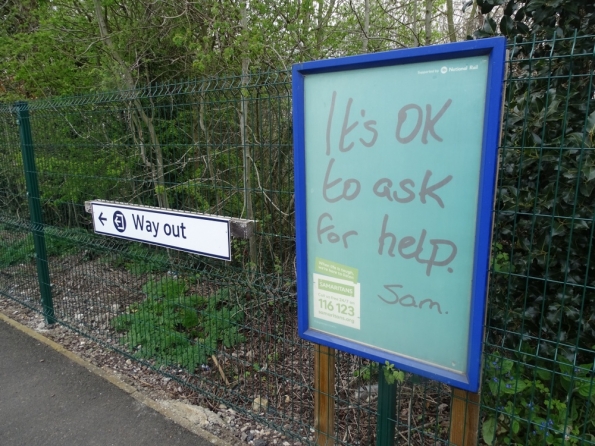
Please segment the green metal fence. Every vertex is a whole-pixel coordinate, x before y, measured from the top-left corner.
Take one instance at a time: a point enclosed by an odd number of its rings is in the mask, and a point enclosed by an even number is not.
[[[135,90],[0,106],[0,293],[157,370],[206,396],[213,404],[221,402],[305,444],[315,443],[313,346],[298,339],[296,323],[293,202],[291,86],[290,73],[280,72],[158,86]],[[445,385],[411,375],[396,384],[396,417],[381,422],[395,427],[395,444],[462,444],[458,435],[491,444],[595,444],[595,357],[595,254],[592,249],[595,224],[595,163],[594,36],[510,45],[485,348],[485,362],[477,435],[473,427],[475,396],[455,394]],[[94,235],[84,202],[95,198],[258,220],[256,234],[250,239],[233,239],[231,263]],[[355,445],[376,444],[378,389],[386,389],[375,363],[336,352],[334,403],[335,444]],[[30,124],[32,144],[26,141],[25,125]],[[463,416],[451,421],[460,406]],[[31,189],[36,179],[40,194]]]

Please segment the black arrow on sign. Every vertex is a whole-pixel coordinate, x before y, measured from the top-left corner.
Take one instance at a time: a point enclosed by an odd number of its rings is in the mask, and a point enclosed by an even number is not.
[[[103,217],[103,212],[101,212],[99,217],[98,218],[102,225],[103,227],[104,225],[104,221],[107,221],[107,218]]]

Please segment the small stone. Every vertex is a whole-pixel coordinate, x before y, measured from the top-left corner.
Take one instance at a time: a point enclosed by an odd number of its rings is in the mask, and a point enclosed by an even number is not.
[[[266,440],[262,439],[256,439],[253,444],[255,445],[253,446],[267,446],[268,444],[268,442]]]
[[[242,433],[240,437],[242,441],[246,442],[245,441],[247,440],[247,436],[249,436],[245,433]]]
[[[225,404],[220,404],[219,406],[219,410],[220,409],[224,410],[228,408],[227,407]]]
[[[126,362],[126,364],[131,365],[132,363],[130,359],[127,359]]]
[[[268,400],[269,399],[263,398],[259,396],[254,399],[253,404],[253,410],[257,412],[262,411],[266,411],[268,407]]]
[[[245,432],[249,427],[250,426],[247,425],[243,426],[240,430],[241,432]]]
[[[246,441],[248,441],[248,442],[253,440],[254,439],[254,435],[252,434],[247,434]]]

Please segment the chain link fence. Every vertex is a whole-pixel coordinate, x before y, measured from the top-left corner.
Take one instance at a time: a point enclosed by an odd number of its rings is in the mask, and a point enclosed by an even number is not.
[[[315,444],[313,346],[297,338],[293,196],[291,73],[277,72],[180,83],[119,92],[0,105],[0,294],[49,316],[40,288],[49,288],[55,320],[200,392],[212,403],[223,403],[306,444]],[[465,438],[491,444],[595,444],[594,377],[595,320],[594,301],[595,156],[593,152],[595,117],[593,82],[595,37],[589,36],[510,45],[485,344],[485,362],[481,397],[457,393],[443,384],[408,374],[397,386],[395,444],[463,444],[453,434],[451,420],[457,399],[463,402],[463,413],[471,419],[479,406],[479,426],[466,419]],[[256,220],[254,237],[232,240],[232,262],[228,262],[92,234],[92,216],[85,211],[84,202],[99,199]],[[335,358],[334,444],[370,445],[376,442],[379,365],[338,351]],[[24,108],[28,109],[33,146],[28,148],[20,136]],[[39,196],[27,195],[27,182],[34,170],[39,184]],[[35,170],[22,161],[27,149],[34,148]],[[46,257],[34,253],[43,235]],[[43,221],[35,222],[34,203],[41,209]],[[39,267],[48,269],[49,279],[36,275]]]

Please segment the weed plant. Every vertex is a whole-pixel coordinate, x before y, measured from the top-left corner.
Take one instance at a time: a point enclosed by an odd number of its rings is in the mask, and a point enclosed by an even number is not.
[[[144,359],[155,360],[158,365],[172,365],[181,366],[192,372],[201,364],[205,364],[210,356],[215,353],[220,345],[230,348],[246,340],[239,329],[244,319],[244,312],[238,303],[233,301],[228,288],[223,288],[208,297],[186,294],[187,286],[184,280],[166,277],[158,281],[151,280],[142,287],[147,297],[143,302],[131,305],[125,313],[112,320],[112,326],[119,332],[123,333],[119,341],[135,351],[135,357]]]

